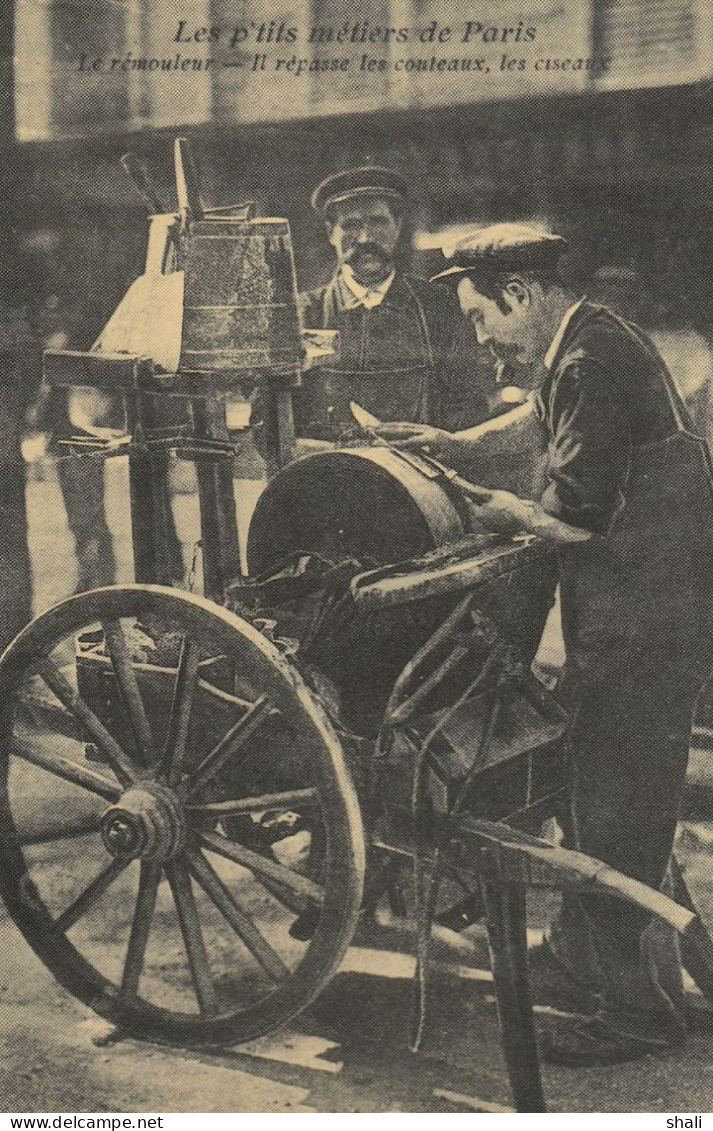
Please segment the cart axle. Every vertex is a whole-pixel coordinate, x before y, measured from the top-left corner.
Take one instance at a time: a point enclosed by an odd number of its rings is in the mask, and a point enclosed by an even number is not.
[[[186,823],[178,797],[174,791],[157,782],[144,782],[138,787],[132,787],[124,793],[118,802],[107,809],[100,822],[100,830],[103,842],[108,852],[119,860],[141,859],[164,863],[173,858],[186,844]]]

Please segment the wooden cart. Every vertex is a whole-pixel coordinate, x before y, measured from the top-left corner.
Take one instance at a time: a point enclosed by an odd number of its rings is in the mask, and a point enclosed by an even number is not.
[[[135,1035],[181,1042],[240,1042],[268,1033],[305,1009],[336,973],[361,921],[375,920],[383,903],[413,921],[421,1001],[412,1041],[419,1046],[426,1016],[429,945],[433,920],[464,926],[483,916],[488,929],[503,1048],[517,1111],[545,1111],[527,976],[525,893],[528,886],[569,886],[633,901],[679,930],[688,967],[705,995],[713,995],[712,946],[680,879],[677,903],[580,854],[563,850],[535,836],[544,818],[555,814],[565,789],[564,712],[529,667],[552,593],[551,552],[531,537],[505,541],[483,532],[464,497],[422,461],[382,449],[331,451],[290,462],[289,389],[299,381],[304,358],[286,222],[253,219],[250,209],[204,212],[179,143],[179,211],[155,220],[149,262],[164,320],[179,315],[172,370],[141,352],[117,349],[116,322],[91,352],[47,355],[46,378],[56,384],[106,387],[126,400],[129,454],[136,583],[79,594],[43,613],[18,636],[0,660],[0,889],[16,924],[60,983],[103,1017]],[[240,576],[229,439],[219,398],[247,380],[265,380],[273,395],[272,455],[283,466],[258,502],[246,547],[250,577]],[[161,585],[161,541],[168,453],[197,462],[206,596]],[[176,433],[157,425],[157,406],[170,394],[191,404],[191,426]]]

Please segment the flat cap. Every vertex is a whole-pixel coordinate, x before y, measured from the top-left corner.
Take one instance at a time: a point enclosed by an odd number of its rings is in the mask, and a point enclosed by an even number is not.
[[[567,247],[567,242],[563,237],[528,226],[512,223],[501,223],[473,230],[460,238],[452,246],[443,248],[444,255],[452,261],[451,266],[432,277],[431,281],[483,271],[517,271],[554,269],[560,256]]]
[[[320,183],[314,191],[311,198],[312,207],[318,212],[325,213],[332,205],[361,197],[372,197],[376,196],[404,202],[408,193],[407,181],[401,174],[388,168],[373,166],[362,166],[331,175]]]

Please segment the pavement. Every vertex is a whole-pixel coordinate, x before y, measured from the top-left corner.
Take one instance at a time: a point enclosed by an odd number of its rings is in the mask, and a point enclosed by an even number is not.
[[[414,962],[411,956],[370,945],[349,950],[343,968],[315,1005],[287,1030],[242,1047],[187,1050],[116,1037],[113,1030],[60,988],[23,941],[6,915],[0,922],[0,1109],[7,1112],[407,1112],[459,1112],[508,1108],[511,1102],[497,1039],[496,1012],[481,934],[473,942],[472,966],[464,963],[462,951],[433,969],[430,1016],[423,1050],[415,1055],[408,1048]],[[550,1112],[708,1112],[713,1098],[713,1021],[707,1016],[694,1029],[683,1048],[666,1057],[649,1056],[631,1064],[595,1069],[543,1068],[543,1078]]]

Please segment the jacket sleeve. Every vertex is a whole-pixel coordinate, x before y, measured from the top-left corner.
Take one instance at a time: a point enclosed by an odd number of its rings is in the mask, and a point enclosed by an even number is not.
[[[571,362],[556,375],[550,392],[548,410],[550,436],[546,486],[541,501],[543,508],[556,518],[595,533],[605,533],[624,502],[631,460],[632,446],[629,414],[624,397],[616,382],[595,362],[586,358]]]

